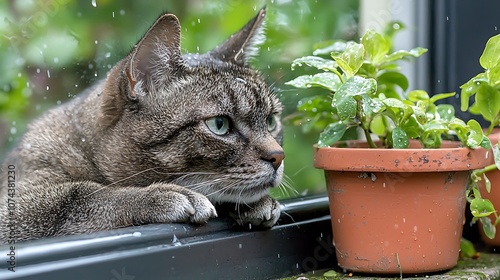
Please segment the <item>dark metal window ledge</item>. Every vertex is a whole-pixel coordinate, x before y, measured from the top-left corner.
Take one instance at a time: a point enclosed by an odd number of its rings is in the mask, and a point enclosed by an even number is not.
[[[0,246],[0,279],[73,279],[104,279],[108,280],[157,279],[273,279],[334,266],[336,262],[334,249],[331,244],[331,232],[328,208],[328,200],[326,196],[319,196],[281,202],[284,207],[278,226],[270,230],[258,231],[237,229],[230,221],[222,219],[211,220],[208,224],[200,226],[185,224],[163,224],[147,225],[85,235],[61,237],[17,243],[15,253],[15,272],[9,271],[8,255],[10,251],[9,246]]]

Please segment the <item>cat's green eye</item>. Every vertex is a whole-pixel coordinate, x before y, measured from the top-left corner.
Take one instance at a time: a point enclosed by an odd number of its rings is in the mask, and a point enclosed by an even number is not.
[[[266,121],[267,123],[267,128],[269,132],[270,132],[274,131],[277,127],[277,121],[275,116],[269,116]]]
[[[215,134],[221,136],[227,134],[229,131],[229,119],[226,117],[220,116],[216,116],[218,117],[213,117],[206,120],[205,119],[205,123],[209,130]]]

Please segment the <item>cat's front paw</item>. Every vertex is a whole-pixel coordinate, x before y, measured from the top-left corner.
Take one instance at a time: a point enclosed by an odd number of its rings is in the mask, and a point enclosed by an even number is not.
[[[279,203],[274,199],[268,196],[266,196],[257,202],[252,204],[249,204],[247,208],[243,210],[238,213],[232,213],[231,215],[240,226],[246,226],[250,225],[265,228],[270,228],[274,226],[278,220],[280,216],[281,211],[281,207]]]
[[[149,187],[154,189],[153,193],[156,192],[156,200],[154,204],[162,208],[155,211],[160,218],[160,222],[166,223],[177,222],[188,222],[200,224],[205,223],[210,219],[217,217],[217,211],[211,202],[203,195],[198,193],[176,185],[168,185],[156,184]]]

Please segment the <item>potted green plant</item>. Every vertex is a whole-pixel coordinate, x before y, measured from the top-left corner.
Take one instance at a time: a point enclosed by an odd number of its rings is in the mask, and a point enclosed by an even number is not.
[[[359,43],[338,41],[315,51],[313,55],[296,59],[292,64],[292,68],[305,65],[322,71],[316,74],[300,76],[286,83],[298,88],[320,87],[327,90],[317,95],[299,101],[298,112],[289,118],[290,122],[307,127],[323,127],[315,148],[314,166],[325,170],[330,206],[334,244],[339,265],[349,271],[379,273],[422,273],[445,270],[457,265],[466,203],[465,193],[471,170],[486,167],[490,143],[477,121],[471,120],[466,123],[455,117],[453,105],[445,104],[436,105],[436,101],[451,97],[456,93],[437,94],[431,97],[423,90],[408,91],[408,80],[398,67],[398,61],[420,56],[427,51],[423,48],[415,48],[409,51],[392,51],[392,37],[396,30],[391,29],[383,34],[370,30],[365,33]],[[353,130],[360,132],[364,140],[346,140]],[[480,204],[476,210],[484,211]],[[401,27],[396,22],[391,27]]]
[[[491,158],[489,166],[473,171],[472,176],[472,183],[474,187],[469,197],[471,202],[471,210],[474,215],[473,223],[478,220],[481,222],[483,240],[486,244],[494,246],[500,246],[500,235],[496,236],[496,233],[500,224],[500,218],[493,205],[500,205],[500,155],[498,146],[498,142],[500,134],[500,129],[496,128],[500,123],[500,35],[496,35],[489,39],[479,60],[480,64],[483,68],[484,72],[478,74],[461,86],[461,110],[469,112],[476,115],[480,115],[486,120],[491,123],[485,133],[494,145],[491,152],[495,155]],[[476,211],[476,202],[480,202],[483,211]],[[470,98],[474,96],[474,103],[469,107]],[[482,195],[480,190],[483,190]]]

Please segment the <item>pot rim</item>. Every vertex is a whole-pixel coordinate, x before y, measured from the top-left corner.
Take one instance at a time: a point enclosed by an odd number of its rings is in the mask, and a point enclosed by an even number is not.
[[[444,148],[431,149],[425,148],[392,149],[378,148],[368,148],[358,147],[364,143],[364,141],[356,140],[340,142],[347,143],[350,147],[345,148],[333,147],[318,147],[314,144],[314,166],[319,169],[338,171],[377,172],[433,172],[466,171],[482,168],[489,164],[493,156],[491,152],[482,148],[471,149],[464,147],[460,147],[460,142],[449,141],[443,142]]]

